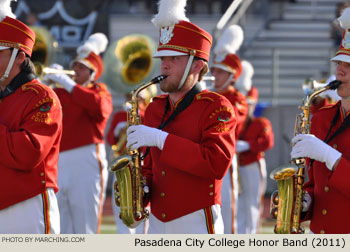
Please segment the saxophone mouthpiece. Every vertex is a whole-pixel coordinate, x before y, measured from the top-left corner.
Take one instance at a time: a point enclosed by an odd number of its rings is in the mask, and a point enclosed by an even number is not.
[[[160,75],[156,77],[151,80],[151,83],[158,83],[163,80],[167,78],[167,76],[165,75]]]
[[[341,81],[335,80],[331,82],[327,85],[328,89],[333,90],[337,89],[342,83]]]

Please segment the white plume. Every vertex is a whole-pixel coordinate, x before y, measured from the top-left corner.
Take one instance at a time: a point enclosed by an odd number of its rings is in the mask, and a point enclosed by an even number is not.
[[[231,26],[227,28],[219,39],[214,49],[214,52],[216,56],[220,55],[233,54],[237,52],[243,43],[244,35],[243,31],[241,27],[237,25],[231,25]]]
[[[340,23],[342,27],[342,28],[347,29],[349,29],[350,27],[350,7],[344,9],[341,15],[338,19],[338,20]]]
[[[243,60],[242,63],[242,72],[240,76],[234,85],[236,89],[237,89],[242,93],[245,95],[246,95],[251,88],[252,84],[252,78],[254,74],[254,69],[250,62]]]
[[[108,44],[108,40],[105,34],[101,33],[95,33],[91,35],[90,35],[87,41],[82,45],[77,48],[77,54],[81,57],[85,58],[86,57],[91,53],[89,52],[93,52],[98,55],[106,50],[107,44]]]
[[[160,0],[158,4],[158,14],[154,16],[152,20],[153,24],[157,26],[158,28],[171,26],[177,24],[180,20],[189,21],[185,14],[186,0]]]
[[[12,18],[16,18],[16,17],[13,13],[10,6],[11,2],[11,1],[15,1],[17,0],[0,0],[0,20],[2,20],[7,16]]]

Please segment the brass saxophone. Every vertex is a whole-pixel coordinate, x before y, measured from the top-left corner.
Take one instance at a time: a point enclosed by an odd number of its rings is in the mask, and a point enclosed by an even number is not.
[[[144,194],[148,192],[145,189],[146,181],[141,172],[140,157],[140,150],[128,148],[127,155],[123,155],[114,160],[110,166],[110,170],[115,173],[117,180],[114,186],[115,201],[116,205],[120,207],[120,217],[125,225],[131,228],[134,228],[138,226],[144,218],[148,218],[148,211],[144,209],[143,200]],[[131,92],[131,102],[130,100],[131,107],[127,114],[127,126],[136,125],[141,124],[141,119],[138,110],[138,103],[137,96],[139,92],[151,85],[158,83],[168,76],[161,75],[160,76],[153,78],[150,82],[141,84]]]
[[[305,158],[297,158],[290,161],[292,165],[287,167],[279,168],[271,173],[271,178],[277,181],[277,186],[278,192],[274,192],[271,197],[271,206],[270,213],[273,218],[277,219],[277,222],[274,228],[274,232],[280,234],[299,234],[304,233],[304,228],[300,224],[300,217],[302,206],[302,201],[304,194],[303,188],[305,175],[306,162]],[[296,117],[296,119],[294,135],[303,134],[310,134],[310,109],[314,98],[321,93],[327,90],[336,90],[342,82],[336,80],[331,82],[326,87],[315,89],[310,95],[305,97],[303,105],[298,107],[301,111]]]

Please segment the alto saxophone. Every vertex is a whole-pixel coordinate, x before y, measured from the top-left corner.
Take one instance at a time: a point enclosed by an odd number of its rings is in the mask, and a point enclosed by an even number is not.
[[[143,200],[144,194],[148,192],[145,189],[146,181],[141,172],[140,155],[140,150],[128,148],[127,155],[123,155],[114,160],[110,166],[110,170],[115,173],[117,180],[114,185],[115,202],[118,207],[120,207],[120,217],[125,225],[131,228],[134,228],[138,226],[144,218],[148,218],[148,211],[144,209]],[[138,110],[138,105],[137,96],[142,90],[153,84],[159,83],[168,76],[161,75],[160,76],[153,78],[150,82],[142,84],[134,89],[131,94],[131,102],[130,100],[131,107],[127,113],[127,127],[141,124],[141,119]]]
[[[302,206],[302,200],[304,196],[303,185],[304,185],[306,162],[305,158],[296,158],[289,161],[294,166],[279,168],[271,173],[272,178],[277,181],[277,186],[278,192],[274,192],[271,197],[271,208],[270,213],[273,218],[277,219],[277,222],[274,228],[274,233],[285,234],[291,233],[296,234],[304,233],[304,228],[300,224],[300,217]],[[322,88],[316,89],[308,96],[305,97],[303,105],[298,107],[301,111],[296,117],[296,119],[294,135],[303,134],[310,134],[310,110],[313,99],[321,93],[327,90],[336,90],[342,82],[336,80],[331,82],[326,86]]]

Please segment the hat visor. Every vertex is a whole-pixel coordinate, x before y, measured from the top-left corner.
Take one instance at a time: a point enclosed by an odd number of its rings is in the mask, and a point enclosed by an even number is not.
[[[0,45],[0,50],[10,49],[8,48],[10,47],[1,46]]]
[[[340,54],[336,56],[331,59],[331,61],[340,61],[348,63],[350,63],[350,56],[341,54]]]
[[[230,68],[223,64],[218,64],[216,63],[212,65],[211,68],[212,70],[212,68],[216,68],[221,69],[227,72],[232,73],[232,70]]]
[[[156,52],[153,56],[153,58],[157,58],[167,56],[181,56],[188,55],[188,54],[176,51],[170,50],[160,50]]]

